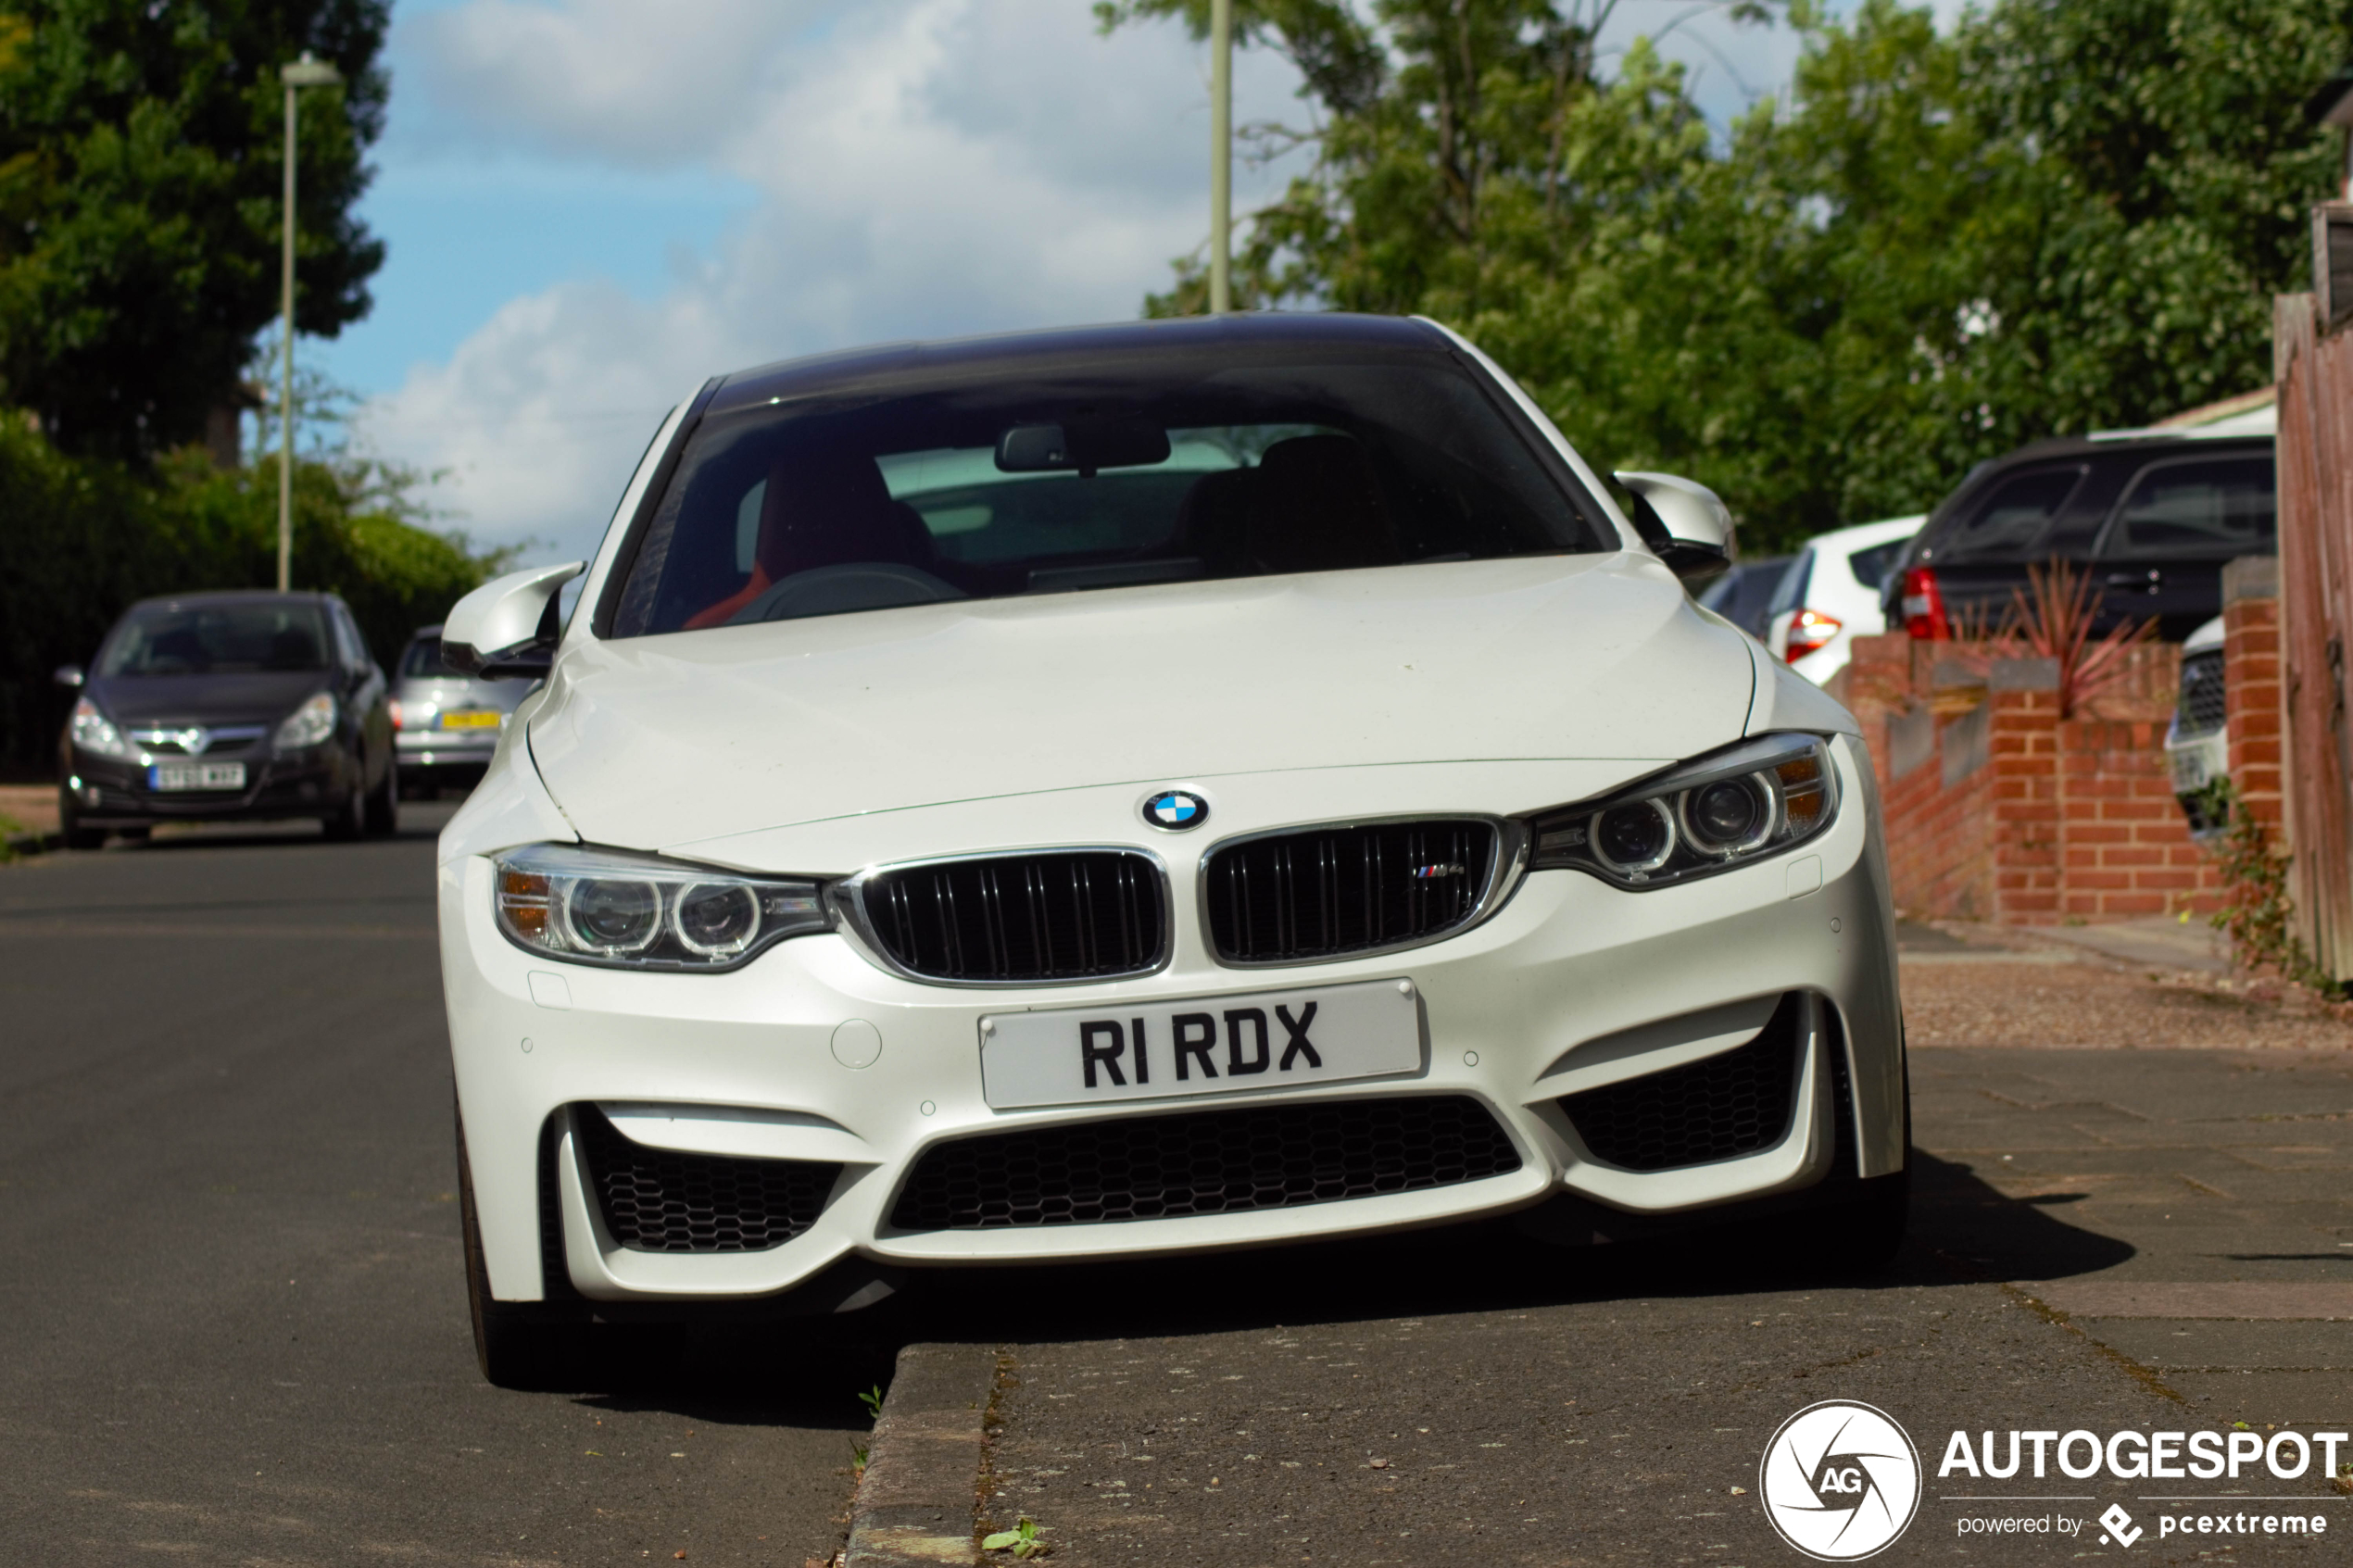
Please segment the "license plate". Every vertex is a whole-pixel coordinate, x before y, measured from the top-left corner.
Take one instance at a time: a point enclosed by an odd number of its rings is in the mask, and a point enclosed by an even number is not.
[[[984,1098],[996,1109],[1120,1101],[1291,1087],[1412,1073],[1424,1063],[1419,1004],[1408,982],[1389,980],[1242,996],[993,1014],[980,1021]]]
[[[444,730],[480,730],[498,727],[502,715],[496,711],[465,711],[461,712],[446,712],[441,716],[440,724]]]
[[[161,763],[152,765],[148,771],[149,789],[157,792],[243,790],[246,782],[245,765],[240,762],[225,763]]]

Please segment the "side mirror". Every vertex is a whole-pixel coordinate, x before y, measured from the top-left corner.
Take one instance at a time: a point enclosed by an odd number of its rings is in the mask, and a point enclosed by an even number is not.
[[[68,664],[57,667],[53,673],[53,680],[57,686],[70,690],[80,690],[85,685],[85,671],[79,665]]]
[[[1688,585],[1695,585],[1722,573],[1732,562],[1735,527],[1727,505],[1710,489],[1677,475],[1623,470],[1613,475],[1633,496],[1632,519],[1638,533],[1667,566]]]
[[[559,597],[562,585],[585,569],[583,561],[555,566],[525,570],[497,578],[462,597],[446,618],[442,637],[444,662],[454,671],[488,679],[535,677],[547,674],[560,633]]]

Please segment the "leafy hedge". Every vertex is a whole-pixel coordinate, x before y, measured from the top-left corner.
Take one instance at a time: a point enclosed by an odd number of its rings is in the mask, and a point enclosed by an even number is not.
[[[111,622],[136,599],[167,593],[271,586],[275,577],[277,470],[268,462],[223,472],[192,454],[171,458],[149,474],[63,456],[18,417],[0,418],[0,760],[16,771],[47,771],[69,701],[50,682],[56,665],[88,662]],[[463,539],[422,527],[411,475],[338,454],[296,465],[293,580],[297,588],[333,590],[348,601],[377,659],[389,664],[415,627],[434,621],[504,559],[473,553]]]

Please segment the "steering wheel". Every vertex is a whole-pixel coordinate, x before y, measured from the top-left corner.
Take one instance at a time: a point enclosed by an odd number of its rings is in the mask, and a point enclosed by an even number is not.
[[[887,562],[852,562],[796,573],[773,585],[735,613],[726,624],[739,625],[963,599],[969,596],[937,576],[910,565]]]

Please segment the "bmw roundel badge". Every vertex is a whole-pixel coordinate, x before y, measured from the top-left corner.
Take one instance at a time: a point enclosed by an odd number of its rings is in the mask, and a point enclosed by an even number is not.
[[[1209,817],[1209,804],[1198,795],[1184,790],[1169,790],[1155,794],[1145,801],[1142,809],[1145,820],[1152,826],[1167,831],[1184,831],[1198,827]]]

